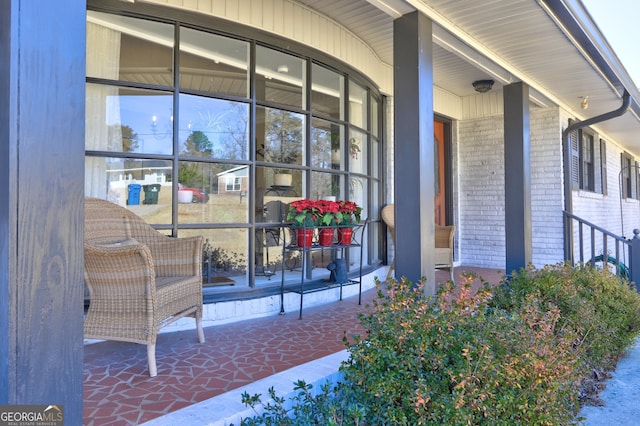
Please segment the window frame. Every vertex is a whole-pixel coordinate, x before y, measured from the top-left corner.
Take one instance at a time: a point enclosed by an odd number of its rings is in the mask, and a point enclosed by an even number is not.
[[[347,183],[351,179],[361,176],[367,184],[362,208],[375,220],[378,215],[376,208],[384,197],[383,191],[377,190],[373,200],[371,186],[374,181],[380,189],[384,171],[380,163],[384,147],[384,97],[375,83],[360,71],[331,56],[316,51],[283,37],[268,37],[263,33],[239,24],[228,25],[222,20],[201,17],[196,13],[165,14],[142,4],[135,11],[123,10],[122,5],[109,6],[95,0],[90,0],[87,5],[88,10],[174,25],[174,85],[145,82],[132,82],[86,76],[86,84],[109,85],[131,89],[140,89],[171,92],[173,97],[172,126],[173,151],[169,153],[127,153],[85,149],[85,159],[107,157],[162,160],[172,162],[172,214],[169,220],[151,225],[177,238],[181,233],[210,232],[234,229],[246,229],[247,278],[249,287],[255,287],[257,259],[255,231],[260,225],[259,215],[249,214],[246,221],[229,222],[205,220],[195,223],[181,221],[178,211],[178,176],[182,162],[248,167],[248,175],[241,180],[240,203],[247,196],[246,204],[249,211],[258,206],[256,174],[259,167],[274,170],[283,164],[269,164],[259,161],[255,155],[257,117],[255,112],[259,108],[276,108],[303,115],[305,119],[304,130],[304,147],[310,147],[310,126],[314,118],[321,119],[342,127],[341,142],[343,161],[338,168],[320,168],[310,164],[309,155],[305,152],[302,164],[287,165],[287,170],[305,175],[301,194],[311,194],[311,176],[318,171],[330,173],[340,178],[344,199],[351,199]],[[215,156],[181,155],[179,151],[179,124],[183,119],[180,115],[180,106],[184,107],[184,103],[179,100],[183,94],[248,104],[249,110],[249,137],[248,158],[238,159],[219,158]],[[180,32],[183,27],[249,43],[249,92],[247,97],[181,87],[179,82],[182,75],[180,65]],[[264,47],[291,55],[304,61],[307,84],[303,92],[306,101],[299,107],[259,98],[256,93],[256,50],[258,46]],[[313,79],[312,63],[337,73],[344,79],[340,102],[344,115],[337,118],[312,110],[313,91],[309,82]],[[359,127],[351,122],[348,107],[348,87],[351,81],[366,89],[367,100],[376,99],[376,129],[372,129],[369,124]],[[349,153],[346,148],[350,129],[357,129],[365,134],[362,149],[368,153],[366,173],[354,172],[349,161]],[[379,255],[373,255],[375,241],[379,240],[380,227],[368,226],[367,231],[367,253],[364,260],[367,265],[373,266],[382,262]],[[374,139],[379,142],[377,146],[380,151],[373,155],[370,145]],[[372,107],[368,104],[366,122],[373,121],[370,116]],[[377,162],[375,169],[368,163]],[[210,188],[210,193],[214,194],[215,188]]]
[[[629,199],[640,200],[640,176],[638,172],[639,166],[637,161],[628,152],[621,152],[621,183],[622,189],[621,197],[625,199]]]
[[[580,189],[592,192],[596,192],[595,183],[595,162],[594,139],[594,135],[581,129],[579,132],[579,144],[580,166]]]
[[[589,128],[575,130],[569,134],[569,145],[571,166],[571,181],[572,189],[607,195],[606,141],[597,137],[598,135]],[[575,121],[569,119],[569,126]]]

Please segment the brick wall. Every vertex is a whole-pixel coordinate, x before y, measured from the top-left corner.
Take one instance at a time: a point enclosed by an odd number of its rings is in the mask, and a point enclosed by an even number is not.
[[[621,199],[620,177],[621,165],[621,153],[625,151],[613,141],[605,136],[595,132],[594,143],[594,148],[598,146],[599,140],[602,139],[606,141],[607,171],[607,195],[599,194],[586,191],[576,190],[572,192],[572,198],[574,214],[617,235],[626,237],[628,239],[633,237],[633,228],[640,228],[640,203],[633,199]],[[597,256],[604,251],[601,238],[597,235],[594,249]],[[574,247],[576,258],[578,255],[578,230],[575,226],[574,233]],[[586,259],[591,256],[590,241],[586,241],[584,254]],[[610,239],[606,250],[611,254],[615,254],[615,247]],[[568,115],[564,114],[562,123],[566,128],[568,120]],[[623,212],[624,218],[620,217]],[[623,258],[623,263],[627,260]]]
[[[502,114],[492,116],[459,121],[457,140],[458,164],[458,217],[459,233],[458,237],[459,259],[462,264],[500,269],[505,267],[505,243],[504,214],[505,206],[504,179],[504,139]],[[532,244],[533,248],[532,261],[537,266],[562,261],[562,169],[561,126],[558,109],[532,109],[530,118],[531,140],[531,160]]]
[[[563,186],[562,148],[561,139],[562,127],[558,108],[548,108],[546,109],[532,109],[530,118],[531,140],[531,195],[532,211],[531,215],[532,229],[532,261],[535,266],[540,267],[546,264],[555,264],[563,260]]]
[[[458,249],[459,259],[463,265],[486,267],[504,268],[505,260],[504,207],[504,167],[503,144],[503,120],[501,115],[459,121],[457,146],[458,196]]]

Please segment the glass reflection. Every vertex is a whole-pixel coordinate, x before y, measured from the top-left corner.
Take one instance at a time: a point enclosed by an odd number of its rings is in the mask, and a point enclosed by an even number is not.
[[[344,178],[342,175],[320,172],[312,172],[311,177],[311,199],[322,199],[337,200],[344,199]]]
[[[236,160],[248,160],[249,138],[248,134],[249,110],[248,104],[198,96],[181,94],[180,99],[179,131],[180,149],[180,155],[184,156],[218,158]]]
[[[168,93],[139,89],[133,89],[103,85],[87,84],[86,89],[86,96],[85,145],[87,150],[142,153],[155,154],[171,154],[173,125],[172,95]]]
[[[315,118],[312,120],[311,137],[311,164],[313,167],[337,169],[341,169],[343,154],[342,145],[344,130],[344,126],[333,123],[322,119]]]
[[[312,66],[312,89],[311,100],[313,113],[341,120],[344,118],[343,96],[344,92],[344,76],[319,65],[314,63]]]
[[[275,275],[280,276],[282,270],[283,246],[285,234],[288,230],[280,226],[260,226],[256,228],[255,260],[254,271],[256,277],[265,277],[268,279]],[[269,207],[265,211],[266,216],[272,216],[268,218],[275,223],[280,222],[276,220],[284,210],[285,205],[279,201],[272,201],[267,203]]]
[[[185,28],[180,28],[180,88],[217,93],[222,93],[244,97],[248,97],[248,75],[249,47],[248,43],[230,38]]]
[[[205,299],[218,288],[234,285],[247,286],[247,281],[248,262],[247,258],[248,248],[248,229],[231,228],[231,229],[217,229],[201,230],[183,229],[179,230],[179,237],[202,235],[204,240],[203,255],[203,295]]]
[[[173,86],[173,61],[174,29],[172,25],[134,18],[91,11],[87,11],[87,62],[86,66],[87,76],[99,78],[163,85],[168,87]]]
[[[369,193],[378,201],[382,186],[367,175],[380,173],[378,158],[381,100],[346,75],[314,62],[309,67],[312,79],[307,81],[307,60],[256,44],[256,63],[250,63],[249,42],[188,28],[179,27],[179,69],[174,69],[176,25],[87,11],[87,31],[86,147],[87,151],[85,193],[124,205],[169,235],[177,231],[178,236],[203,235],[207,241],[205,252],[205,298],[219,287],[230,285],[257,286],[279,280],[283,264],[287,283],[300,282],[300,259],[295,250],[282,257],[283,230],[279,226],[291,201],[302,198],[352,199],[366,209],[380,210],[377,202],[367,205]],[[325,266],[335,253],[328,249],[309,254],[311,266],[305,275],[310,278],[329,277]],[[105,84],[115,80],[142,89]],[[255,81],[255,91],[249,91],[249,80]],[[350,126],[334,123],[348,118]],[[350,269],[357,254],[349,254]],[[235,101],[213,98],[219,94]],[[248,276],[257,277],[249,284]],[[368,171],[367,161],[374,166]],[[255,115],[250,102],[256,105]]]
[[[371,126],[370,131],[373,136],[378,137],[379,135],[379,115],[381,107],[380,104],[380,100],[372,96],[371,99]]]
[[[292,106],[298,108],[303,108],[306,103],[305,99],[306,75],[306,61],[300,58],[261,46],[256,46],[256,98],[259,100]]]
[[[349,121],[355,125],[365,129],[367,128],[367,118],[368,98],[367,89],[359,85],[352,80],[349,80]]]
[[[258,166],[256,170],[256,222],[266,221],[270,222],[273,220],[266,220],[263,210],[269,201],[279,201],[288,204],[297,199],[304,198],[304,192],[305,182],[304,175],[301,170],[284,169],[280,169]]]
[[[248,175],[249,167],[245,165],[236,165],[180,161],[178,175],[178,223],[248,223]]]
[[[132,159],[101,157],[85,157],[85,195],[100,198],[128,208],[151,224],[171,224],[172,181],[172,162],[167,160]]]
[[[367,248],[370,252],[371,259],[375,262],[382,262],[382,254],[380,249],[381,243],[381,238],[380,223],[371,223],[370,225],[371,227],[370,232],[371,238],[371,244]]]
[[[371,203],[371,212],[370,219],[379,219],[380,213],[382,206],[380,203],[380,182],[377,180],[371,180],[371,192],[372,196]]]
[[[367,159],[366,141],[367,135],[363,132],[355,130],[351,130],[349,137],[349,146],[348,150],[350,171],[357,173],[366,173],[367,168],[366,157]]]
[[[295,164],[299,165],[303,164],[304,152],[303,148],[304,144],[304,133],[305,119],[303,115],[279,109],[265,108],[257,108],[256,139],[256,156],[258,161],[262,161],[281,164],[285,165],[290,164]]]
[[[361,215],[363,219],[369,217],[368,206],[368,194],[367,179],[360,177],[351,177],[349,181],[349,200],[356,202],[363,209]]]

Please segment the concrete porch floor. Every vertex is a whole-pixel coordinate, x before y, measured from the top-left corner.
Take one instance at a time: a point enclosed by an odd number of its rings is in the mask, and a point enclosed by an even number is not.
[[[158,377],[148,377],[146,346],[121,342],[102,342],[84,346],[83,403],[83,423],[88,426],[109,425],[138,425],[222,394],[291,368],[345,350],[342,336],[363,333],[357,317],[376,296],[375,288],[362,293],[362,304],[358,305],[357,295],[342,300],[304,309],[302,321],[298,319],[298,311],[204,328],[206,343],[198,343],[195,329],[159,334],[156,348]],[[455,269],[457,283],[461,283],[460,274],[472,271],[490,284],[498,284],[503,276],[503,271],[460,266]],[[436,271],[436,281],[443,282],[449,278],[448,271]],[[212,411],[212,423],[217,419]]]

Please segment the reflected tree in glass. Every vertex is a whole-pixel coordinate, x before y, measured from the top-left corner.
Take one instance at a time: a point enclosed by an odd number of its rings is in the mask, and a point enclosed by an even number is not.
[[[302,156],[303,125],[301,116],[287,111],[270,109],[266,109],[266,127],[262,153],[265,161],[283,164],[301,164]]]
[[[194,152],[191,148],[186,146],[194,132],[199,131],[208,138],[210,145],[208,150],[197,150],[197,156],[204,157],[228,159],[234,160],[239,159],[248,160],[248,107],[247,103],[234,102],[192,95],[180,94],[181,105],[180,112],[180,138],[183,151]]]
[[[212,144],[208,137],[202,131],[193,131],[185,142],[183,150],[181,154],[186,156],[197,157],[211,157]],[[179,183],[189,186],[195,186],[200,187],[202,182],[206,181],[202,167],[197,163],[187,163],[181,162],[178,174],[179,179]]]
[[[185,142],[183,150],[181,154],[187,156],[202,157],[210,157],[212,150],[212,143],[206,135],[206,134],[201,131],[193,131],[190,135]]]
[[[245,104],[231,103],[227,118],[224,123],[220,141],[222,149],[221,155],[216,155],[217,157],[230,159],[234,160],[239,159],[243,160],[248,158],[248,139],[247,135],[248,129],[248,122],[247,107]]]
[[[314,119],[311,131],[311,165],[316,167],[327,168],[334,168],[339,169],[341,153],[340,150],[341,146],[340,139],[340,127],[319,119]]]
[[[136,132],[134,132],[133,128],[127,125],[119,125],[110,125],[108,129],[108,139],[117,141],[118,140],[122,140],[122,152],[138,152],[140,145],[141,140]]]

